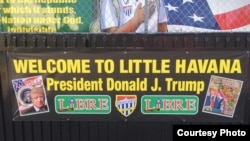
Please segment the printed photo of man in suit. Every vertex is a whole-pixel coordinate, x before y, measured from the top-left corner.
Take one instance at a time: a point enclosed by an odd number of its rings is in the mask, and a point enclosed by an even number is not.
[[[35,87],[31,89],[29,94],[31,102],[32,102],[33,106],[26,110],[25,111],[23,114],[26,115],[24,114],[29,114],[41,112],[41,113],[50,111],[48,109],[48,105],[46,105],[46,98],[44,92],[45,91],[41,88],[39,87]]]
[[[217,113],[223,113],[224,103],[223,105],[223,100],[224,100],[222,95],[219,93],[219,89],[218,86],[211,86],[209,89],[209,95],[207,95],[205,102],[205,110],[208,111],[214,112]]]

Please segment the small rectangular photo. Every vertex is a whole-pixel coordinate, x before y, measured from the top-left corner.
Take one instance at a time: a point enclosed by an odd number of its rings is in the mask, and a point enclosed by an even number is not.
[[[41,75],[37,76],[23,78],[12,80],[12,83],[13,87],[16,97],[18,108],[20,115],[21,116],[25,116],[29,115],[40,114],[49,112],[49,108],[47,100],[45,88],[43,83],[43,79]]]
[[[243,81],[224,77],[216,76],[212,75],[210,80],[208,88],[203,107],[202,111],[206,113],[214,114],[229,117],[233,117],[241,91],[243,85]]]

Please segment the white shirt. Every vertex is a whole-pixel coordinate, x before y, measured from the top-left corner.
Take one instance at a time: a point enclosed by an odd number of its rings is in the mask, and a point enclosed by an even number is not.
[[[134,17],[134,13],[136,8],[140,2],[142,3],[142,7],[144,7],[145,3],[145,0],[118,0],[119,6],[119,16],[120,20],[118,22],[118,17],[115,15],[117,14],[116,9],[113,4],[113,0],[102,0],[101,7],[101,30],[116,26],[117,27],[118,27],[126,23],[132,18]],[[156,5],[155,11],[148,21],[148,32],[157,32],[157,24],[159,23],[166,22],[167,20],[166,12],[164,6],[164,4],[162,0],[160,0],[160,5],[159,9]],[[136,32],[145,32],[144,22],[137,28]],[[148,0],[151,1],[153,0]],[[159,15],[158,13],[159,10]]]

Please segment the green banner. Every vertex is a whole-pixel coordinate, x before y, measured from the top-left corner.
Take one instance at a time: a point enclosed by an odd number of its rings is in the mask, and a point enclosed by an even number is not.
[[[175,95],[144,95],[141,99],[141,112],[144,114],[174,114],[176,115],[181,114],[185,114],[190,115],[198,113],[199,99],[197,96]]]
[[[93,11],[92,6],[92,0],[86,0],[82,1],[74,0],[0,0],[0,10],[1,16],[0,22],[1,28],[0,30],[4,32],[47,32],[89,32],[89,27],[92,21],[93,16],[92,15]]]
[[[106,95],[57,95],[55,98],[55,111],[59,114],[109,114],[111,111],[111,100],[110,96]]]

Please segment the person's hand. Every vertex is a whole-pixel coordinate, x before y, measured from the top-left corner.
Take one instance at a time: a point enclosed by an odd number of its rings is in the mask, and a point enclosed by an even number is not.
[[[212,107],[210,106],[205,106],[204,109],[206,111],[212,111]]]
[[[140,2],[136,8],[135,12],[134,17],[136,20],[136,22],[137,20],[140,25],[143,21],[144,23],[145,14],[145,10],[146,9],[142,8],[142,4]]]
[[[143,23],[145,19],[146,10],[144,5],[144,7],[142,7],[142,5],[143,4],[139,3],[135,11],[135,15],[134,16],[137,20],[139,24]],[[154,2],[151,1],[149,4],[149,13],[148,17],[149,16],[148,18],[150,18],[153,14],[155,10],[155,6]]]
[[[150,18],[153,14],[155,10],[156,7],[154,2],[150,1],[149,6],[149,20]]]

